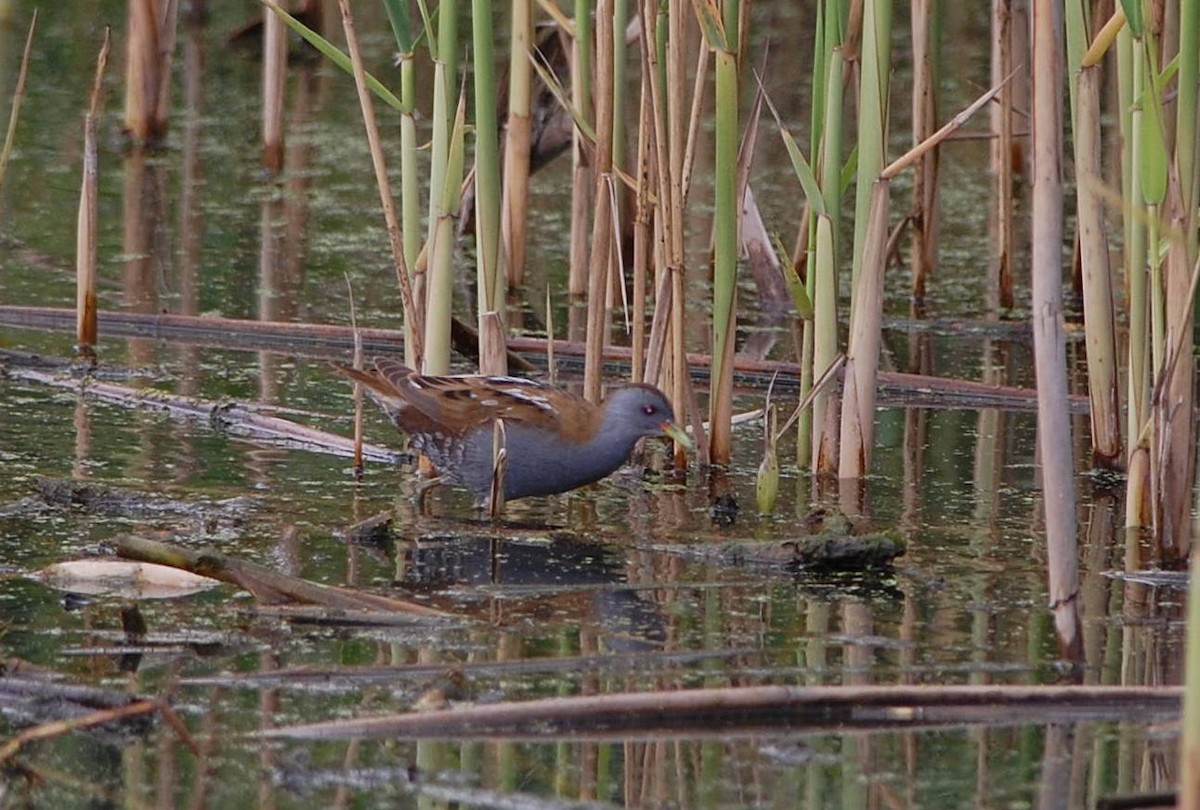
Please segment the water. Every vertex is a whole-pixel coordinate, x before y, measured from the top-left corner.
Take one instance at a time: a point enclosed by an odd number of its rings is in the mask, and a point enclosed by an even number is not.
[[[1110,792],[1162,790],[1175,782],[1177,728],[1146,716],[1137,722],[1003,723],[905,731],[744,727],[610,734],[595,730],[498,740],[480,738],[260,741],[255,732],[300,723],[408,712],[414,707],[718,686],[1058,683],[1072,676],[1058,654],[1047,610],[1031,413],[882,408],[864,525],[900,531],[909,549],[892,570],[826,575],[723,562],[697,551],[730,541],[780,542],[796,536],[813,504],[838,501],[787,463],[774,516],[752,514],[760,428],[739,427],[731,483],[742,509],[731,526],[713,522],[704,481],[694,468],[683,487],[625,473],[578,494],[511,504],[499,525],[472,518],[466,493],[440,490],[418,510],[410,470],[375,466],[356,484],[344,459],[247,442],[198,422],[181,422],[16,379],[0,380],[0,595],[9,678],[27,664],[66,683],[143,696],[169,695],[197,746],[191,751],[167,724],[74,734],[23,748],[2,782],[6,801],[24,795],[37,807],[157,803],[162,806],[476,806],[825,807],[1080,806]],[[289,138],[294,164],[283,187],[265,184],[257,167],[257,64],[227,50],[222,37],[244,7],[215,2],[208,27],[180,31],[202,67],[197,95],[178,87],[168,149],[145,161],[122,157],[113,137],[119,126],[117,94],[108,100],[101,165],[101,308],[348,324],[350,278],[361,325],[395,327],[399,304],[350,83],[338,72],[321,67],[291,89]],[[122,17],[119,4],[103,4],[90,16],[43,9],[17,149],[4,190],[0,304],[70,306],[82,109],[100,36],[93,22]],[[229,585],[181,599],[136,601],[147,636],[134,640],[121,631],[126,596],[69,596],[23,576],[56,562],[89,556],[127,532],[160,532],[320,582],[366,588],[433,605],[455,616],[451,623],[368,627],[283,620]],[[1086,683],[1170,685],[1181,681],[1182,591],[1119,584],[1102,573],[1122,566],[1119,496],[1080,476]],[[104,366],[141,372],[120,381],[207,398],[257,402],[334,432],[349,433],[349,388],[319,359],[106,338],[98,350]],[[941,317],[976,317],[986,244],[978,214],[987,194],[985,145],[961,143],[942,159],[950,173],[942,258],[930,306]],[[95,482],[197,502],[244,496],[254,500],[249,516],[232,528],[48,507],[32,498],[37,476]],[[885,337],[886,362],[907,370],[910,354],[924,352],[935,373],[974,379],[994,365],[1010,385],[1030,383],[1028,345],[892,331]],[[561,160],[535,179],[531,221],[535,234],[527,320],[541,320],[545,285],[565,279],[564,189],[569,170]],[[756,181],[769,228],[792,229],[798,193],[773,133],[766,134]],[[805,75],[807,55],[775,47],[778,104],[799,135],[807,115],[791,75]],[[69,335],[2,327],[2,347],[69,356]],[[380,544],[347,543],[342,530],[387,509],[394,511],[393,537]],[[372,69],[387,75],[382,13],[361,8]],[[906,279],[899,272],[888,282],[892,313],[906,315]],[[948,97],[969,97],[985,76],[949,76]],[[756,4],[767,28],[790,20],[790,4]],[[23,33],[5,29],[3,66],[11,74]],[[32,721],[5,697],[5,735]],[[388,426],[372,414],[367,437],[394,443]],[[748,392],[737,407],[760,406],[762,392]],[[952,30],[965,37],[978,23],[968,18]],[[556,300],[555,324],[567,323],[565,302]],[[787,357],[788,339],[780,335],[773,356]]]

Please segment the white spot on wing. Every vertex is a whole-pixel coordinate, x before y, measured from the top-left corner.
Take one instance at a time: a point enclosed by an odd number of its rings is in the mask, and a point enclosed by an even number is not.
[[[503,392],[517,400],[531,405],[549,413],[553,413],[554,409],[548,398],[532,393],[528,390],[517,387],[503,389]]]

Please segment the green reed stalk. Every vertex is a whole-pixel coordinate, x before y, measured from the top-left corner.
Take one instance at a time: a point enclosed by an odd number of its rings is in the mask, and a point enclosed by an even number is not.
[[[716,50],[716,89],[715,112],[716,119],[714,179],[715,189],[714,211],[715,229],[712,327],[713,351],[712,392],[710,398],[710,453],[713,464],[729,464],[732,445],[732,400],[734,341],[736,329],[738,226],[737,183],[738,139],[738,83],[737,54],[739,1],[726,0],[723,4],[723,20],[718,28],[715,16],[706,29],[709,45]]]
[[[460,202],[464,163],[465,121],[465,98],[460,96],[453,127],[447,139],[447,152],[442,189],[431,189],[431,194],[437,193],[436,218],[434,234],[429,243],[429,282],[425,326],[425,371],[432,374],[444,374],[449,372],[451,349],[450,337],[454,272],[453,260],[456,236],[456,216]]]
[[[494,68],[492,6],[491,0],[472,0],[472,18],[475,96],[475,190],[477,270],[479,338],[482,342],[494,333],[484,325],[488,313],[502,314],[504,299],[499,253],[501,199],[499,137],[496,107],[496,80]],[[504,352],[480,345],[480,358],[499,359],[503,364]],[[480,368],[487,374],[503,374],[508,370],[504,367]]]
[[[892,7],[891,0],[878,0],[864,3],[864,10],[861,45],[861,73],[859,98],[858,149],[852,276],[852,289],[857,289],[866,241],[873,184],[884,166],[886,151],[888,98],[890,91],[890,46]]]
[[[613,105],[614,137],[612,149],[612,160],[615,167],[625,169],[627,145],[625,137],[626,89],[628,70],[625,30],[629,21],[629,0],[615,0],[613,8]]]
[[[1150,377],[1147,363],[1149,350],[1145,227],[1146,213],[1141,190],[1141,178],[1137,158],[1141,142],[1140,108],[1135,102],[1143,93],[1140,38],[1136,39],[1127,24],[1117,35],[1119,119],[1121,138],[1122,206],[1124,234],[1124,263],[1128,289],[1128,323],[1127,404],[1128,468],[1126,507],[1126,527],[1142,526],[1150,517],[1141,508],[1149,500],[1144,496],[1150,482],[1144,465],[1134,463],[1134,455],[1140,448],[1143,453],[1147,447],[1143,432],[1148,420]]]
[[[424,372],[433,374],[448,373],[450,363],[450,327],[452,306],[454,230],[452,216],[457,213],[458,202],[449,207],[452,198],[457,198],[461,174],[456,180],[452,175],[452,119],[449,108],[457,75],[458,0],[443,0],[439,7],[436,48],[430,37],[431,56],[434,62],[434,77],[427,252],[429,259],[425,321],[425,345]]]
[[[410,9],[406,0],[385,0],[385,6],[398,48],[401,87],[400,91],[401,227],[404,263],[411,280],[416,269],[420,246],[420,200],[418,150],[415,119],[416,103],[415,70],[415,36],[412,29]],[[404,323],[405,337],[405,364],[417,369],[423,360],[415,351],[422,338],[414,339],[415,326],[407,316]],[[423,311],[424,303],[413,284],[415,310]]]
[[[821,142],[825,109],[827,64],[830,49],[826,32],[826,7],[831,0],[817,4],[811,85],[812,101],[810,108],[810,154],[815,158],[821,154]],[[813,226],[813,213],[811,207],[801,225],[801,230],[794,253],[793,263],[797,265],[802,254],[806,265],[805,292],[812,303],[815,288],[814,265],[815,230]],[[814,322],[805,319],[801,324],[800,373],[799,397],[803,400],[811,390],[813,379]],[[798,467],[808,466],[812,457],[813,435],[812,411],[806,410],[797,418],[795,460]]]
[[[838,323],[838,235],[840,223],[841,189],[841,161],[844,66],[843,53],[840,42],[830,52],[825,73],[823,128],[821,136],[821,172],[819,180],[824,211],[816,224],[809,275],[810,296],[814,306],[812,361],[808,372],[812,378],[817,378],[829,368],[839,354]],[[837,420],[827,419],[827,410],[838,401],[835,393],[820,393],[814,401],[811,417],[812,447],[817,451],[810,462],[814,471],[834,472],[836,468]]]

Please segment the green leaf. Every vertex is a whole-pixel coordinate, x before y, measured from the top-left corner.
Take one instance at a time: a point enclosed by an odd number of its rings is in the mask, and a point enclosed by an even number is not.
[[[1142,13],[1142,0],[1121,0],[1121,6],[1131,33],[1136,38],[1142,38],[1144,31],[1144,25]]]
[[[404,57],[413,53],[415,46],[408,3],[404,0],[382,0],[397,43],[399,53]]]
[[[1142,182],[1142,192],[1144,201],[1150,205],[1160,205],[1165,197],[1168,179],[1168,156],[1163,124],[1163,113],[1161,100],[1152,83],[1143,95],[1142,112],[1140,118],[1141,149],[1137,159]]]
[[[808,294],[804,283],[800,278],[796,269],[778,235],[772,237],[772,243],[777,256],[786,285],[795,307],[800,317],[804,320],[811,321],[814,316],[813,304]]]
[[[778,112],[763,87],[763,98],[777,125],[792,163],[793,169],[804,190],[807,203],[816,215],[824,214],[824,199],[812,168],[801,152],[798,144],[784,125]]]
[[[779,488],[780,471],[777,456],[773,446],[769,446],[765,451],[757,473],[756,482],[756,499],[759,515],[769,514],[773,511],[777,497]]]
[[[349,56],[285,11],[275,3],[268,0],[263,0],[265,6],[280,17],[284,22],[335,64],[348,74],[353,75],[353,70]],[[403,105],[399,99],[370,73],[365,73],[366,84],[381,100],[398,111],[403,111]]]
[[[843,197],[853,183],[857,175],[858,155],[858,144],[855,143],[839,178],[839,198]]]
[[[719,8],[714,0],[693,0],[693,4],[708,46],[711,50],[729,50],[725,29]]]

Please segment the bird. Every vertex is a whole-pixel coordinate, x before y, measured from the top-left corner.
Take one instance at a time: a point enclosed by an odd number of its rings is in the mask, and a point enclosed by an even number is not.
[[[496,450],[496,422],[502,423],[504,465],[501,479],[503,501],[567,492],[606,477],[626,461],[638,441],[644,437],[669,436],[685,447],[692,447],[690,437],[675,423],[672,405],[660,390],[649,384],[630,384],[614,389],[600,405],[546,383],[524,378],[472,374],[452,375],[423,375],[393,359],[378,356],[369,371],[338,365],[333,366],[346,377],[361,384],[400,431],[409,435],[411,448],[428,457],[438,475],[436,482],[462,486],[474,494],[476,508],[491,506]]]

